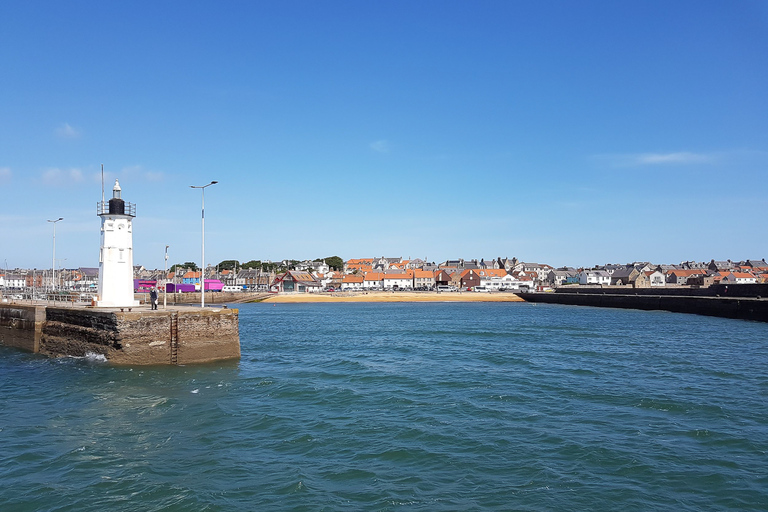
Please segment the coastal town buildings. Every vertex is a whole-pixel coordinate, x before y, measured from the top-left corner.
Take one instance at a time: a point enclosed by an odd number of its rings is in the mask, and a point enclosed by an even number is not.
[[[768,263],[763,259],[733,260],[685,261],[678,264],[655,264],[651,262],[612,263],[586,268],[561,267],[556,269],[545,263],[527,262],[512,258],[448,259],[437,263],[418,258],[384,257],[339,259],[340,269],[335,270],[322,260],[284,260],[280,263],[265,262],[270,271],[259,268],[220,269],[210,265],[204,270],[175,266],[173,271],[147,269],[140,265],[133,266],[134,291],[142,291],[148,286],[173,285],[175,291],[198,291],[204,273],[207,290],[238,290],[255,292],[312,293],[323,291],[378,291],[481,290],[514,292],[534,290],[542,292],[564,287],[636,288],[704,288],[718,284],[745,285],[768,283]],[[27,295],[51,293],[53,289],[65,292],[95,293],[98,281],[98,267],[80,267],[72,269],[57,269],[55,283],[50,269],[16,269],[0,272],[0,289],[5,294],[22,292]]]

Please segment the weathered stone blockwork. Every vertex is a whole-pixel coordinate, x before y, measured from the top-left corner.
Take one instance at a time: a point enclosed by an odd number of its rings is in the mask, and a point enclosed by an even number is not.
[[[52,308],[13,305],[0,307],[0,343],[53,356],[84,356],[89,353],[103,355],[113,364],[187,364],[240,357],[239,332],[239,313],[237,309],[189,309],[161,311],[106,311],[87,308]]]
[[[26,305],[4,304],[0,306],[0,344],[38,353],[42,327],[45,321],[45,308],[37,306]]]

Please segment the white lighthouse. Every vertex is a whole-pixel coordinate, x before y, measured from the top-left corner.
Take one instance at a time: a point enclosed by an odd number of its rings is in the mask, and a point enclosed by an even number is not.
[[[98,206],[98,214],[101,218],[101,243],[99,261],[99,275],[97,307],[128,307],[137,306],[138,302],[134,300],[132,240],[132,220],[135,216],[135,204],[127,203],[121,198],[121,189],[117,179],[113,188],[113,197],[107,202],[101,201]]]

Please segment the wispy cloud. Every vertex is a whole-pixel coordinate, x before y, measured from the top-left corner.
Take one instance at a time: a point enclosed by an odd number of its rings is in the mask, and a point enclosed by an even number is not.
[[[118,176],[125,176],[140,181],[159,182],[164,180],[165,176],[163,172],[147,170],[141,165],[134,165],[123,167]]]
[[[390,153],[389,141],[381,139],[383,140],[378,140],[370,143],[369,147],[374,151],[381,153]]]
[[[594,158],[607,164],[613,167],[636,167],[647,166],[670,165],[706,164],[713,163],[717,160],[716,155],[711,153],[675,152],[670,153],[650,153],[628,154],[609,154],[595,155]]]
[[[12,173],[10,168],[8,167],[0,167],[0,182],[9,181],[12,177]]]
[[[164,180],[164,174],[161,172],[153,172],[149,171],[144,173],[144,176],[147,181],[154,182],[160,182]]]
[[[104,178],[105,186],[111,189],[115,179],[121,180],[121,183],[129,181],[136,182],[163,182],[166,178],[166,174],[159,171],[151,171],[146,169],[140,165],[123,166],[119,171],[112,171],[105,168],[104,173]],[[91,175],[91,179],[95,182],[101,182],[101,169]]]
[[[72,168],[67,170],[63,170],[59,168],[49,168],[43,172],[41,178],[44,185],[53,186],[60,186],[82,182],[84,178],[82,170],[76,168]]]
[[[56,136],[63,139],[75,139],[81,137],[81,131],[73,127],[67,123],[62,123],[55,131]]]
[[[677,152],[675,153],[668,153],[664,154],[656,153],[641,154],[636,157],[636,161],[641,165],[672,164],[708,163],[713,161],[714,157],[712,155],[692,153],[690,152]]]

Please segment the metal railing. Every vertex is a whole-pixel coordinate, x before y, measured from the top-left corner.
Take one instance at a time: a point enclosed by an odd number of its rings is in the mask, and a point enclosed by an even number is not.
[[[110,214],[109,203],[108,201],[98,201],[97,204],[97,215],[106,215]],[[134,217],[136,216],[136,206],[134,203],[124,202],[124,212],[119,215],[124,215]]]
[[[62,306],[67,305],[90,305],[95,295],[94,293],[67,291],[44,291],[38,290],[34,292],[27,290],[9,290],[3,293],[0,299],[0,304],[8,304],[12,303],[23,304],[33,304],[56,305]]]

